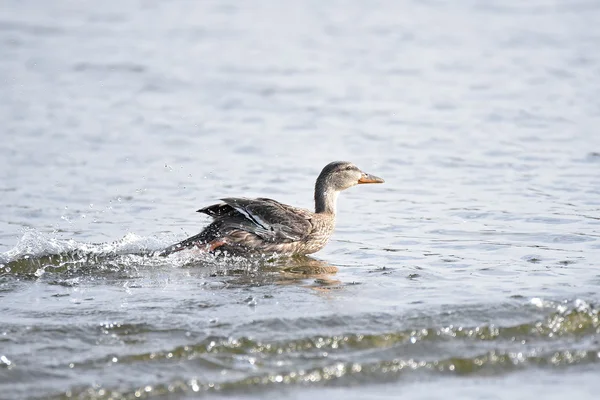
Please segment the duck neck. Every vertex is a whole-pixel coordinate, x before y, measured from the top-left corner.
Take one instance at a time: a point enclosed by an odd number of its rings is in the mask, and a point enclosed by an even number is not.
[[[339,191],[335,190],[329,185],[324,180],[318,179],[315,186],[315,192],[314,196],[315,202],[315,212],[318,213],[330,214],[335,215],[336,213],[336,205]]]

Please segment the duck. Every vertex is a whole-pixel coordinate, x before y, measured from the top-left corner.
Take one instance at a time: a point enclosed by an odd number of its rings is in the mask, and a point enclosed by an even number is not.
[[[164,249],[159,255],[165,257],[182,250],[193,249],[209,253],[223,252],[235,255],[264,254],[272,254],[292,256],[297,255],[301,256],[316,253],[326,245],[333,233],[335,226],[337,210],[336,206],[339,193],[353,186],[364,184],[384,183],[384,179],[364,172],[351,162],[343,161],[334,161],[324,166],[316,181],[314,191],[315,212],[306,209],[290,206],[269,198],[250,198],[238,197],[222,198],[220,203],[209,205],[196,211],[214,218],[200,233]]]

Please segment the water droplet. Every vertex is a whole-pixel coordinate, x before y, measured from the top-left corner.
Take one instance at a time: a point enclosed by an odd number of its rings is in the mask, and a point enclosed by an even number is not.
[[[250,307],[256,307],[257,305],[257,300],[252,295],[245,300],[246,304]]]

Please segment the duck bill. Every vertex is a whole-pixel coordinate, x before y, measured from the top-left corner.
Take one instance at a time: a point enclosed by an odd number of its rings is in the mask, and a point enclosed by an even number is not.
[[[382,183],[386,182],[383,179],[373,175],[365,173],[364,172],[359,180],[358,179],[358,184],[378,183]]]

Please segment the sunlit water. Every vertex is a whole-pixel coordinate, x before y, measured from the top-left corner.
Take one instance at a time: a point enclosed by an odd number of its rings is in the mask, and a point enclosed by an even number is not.
[[[300,1],[78,1],[4,0],[0,6],[0,288],[0,398],[188,398],[200,393],[241,398],[511,398],[597,398],[597,377],[600,370],[600,133],[600,3],[593,1]],[[302,207],[311,207],[313,181],[326,162],[349,159],[366,171],[385,178],[386,184],[352,188],[340,196],[337,228],[332,242],[312,258],[248,260],[181,254],[166,259],[153,256],[153,252],[199,231],[208,220],[194,210],[228,196],[264,196]]]

